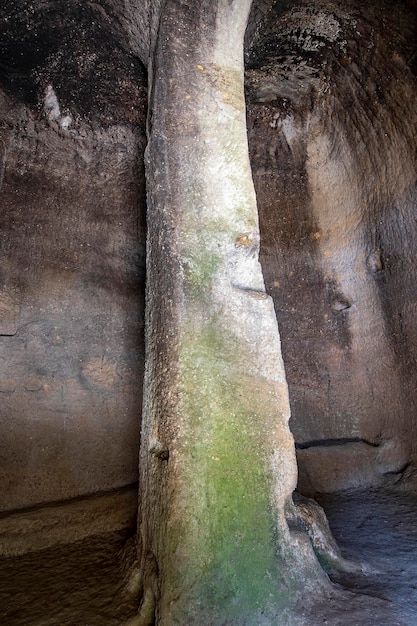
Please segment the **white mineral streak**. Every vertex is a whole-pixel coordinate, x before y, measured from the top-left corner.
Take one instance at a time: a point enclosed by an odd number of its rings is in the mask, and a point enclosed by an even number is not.
[[[46,87],[43,105],[43,109],[45,116],[50,123],[56,123],[64,130],[68,130],[72,123],[72,119],[70,115],[62,116],[60,107],[59,102],[54,89],[52,85],[50,84]]]

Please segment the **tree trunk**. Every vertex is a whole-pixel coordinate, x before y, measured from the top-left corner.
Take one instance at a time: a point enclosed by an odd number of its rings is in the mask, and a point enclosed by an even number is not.
[[[152,65],[147,157],[148,209],[147,308],[145,396],[140,461],[140,534],[142,555],[143,599],[140,624],[156,623],[190,625],[273,623],[290,601],[295,582],[290,572],[294,556],[283,510],[297,482],[293,440],[288,428],[289,404],[273,301],[266,295],[258,256],[259,238],[257,211],[248,155],[243,84],[243,39],[251,0],[167,0],[163,12]]]

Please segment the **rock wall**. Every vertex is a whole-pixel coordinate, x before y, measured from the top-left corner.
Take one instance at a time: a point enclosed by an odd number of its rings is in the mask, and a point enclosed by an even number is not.
[[[406,2],[382,2],[371,8],[355,2],[276,2],[248,55],[247,85],[249,134],[252,166],[260,213],[263,267],[268,288],[274,299],[280,328],[292,410],[291,426],[297,443],[301,488],[308,492],[325,491],[377,482],[387,475],[400,475],[416,453],[409,434],[415,432],[416,405],[414,400],[417,282],[414,258],[416,187],[416,139],[415,16]]]
[[[280,327],[292,410],[291,427],[297,443],[301,485],[308,493],[377,482],[388,475],[398,478],[415,458],[416,292],[415,248],[416,112],[415,2],[388,0],[366,8],[356,1],[272,2],[255,1],[247,34],[247,103],[251,159],[260,212],[261,256],[267,288],[273,297]],[[119,487],[136,481],[143,361],[145,197],[143,162],[147,75],[137,55],[147,61],[158,7],[132,0],[115,6],[110,0],[95,4],[42,0],[38,5],[21,0],[0,7],[0,174],[2,214],[0,284],[0,469],[3,487],[0,509],[9,510]]]
[[[140,421],[143,354],[145,199],[143,160],[146,101],[146,74],[141,64],[126,50],[99,8],[75,3],[38,3],[16,2],[0,7],[1,40],[0,143],[1,228],[0,305],[0,467],[1,485],[0,509],[6,511],[113,489],[136,482]]]

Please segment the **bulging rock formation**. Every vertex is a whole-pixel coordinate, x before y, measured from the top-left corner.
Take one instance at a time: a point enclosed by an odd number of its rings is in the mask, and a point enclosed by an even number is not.
[[[148,197],[146,360],[145,389],[140,465],[140,532],[145,603],[138,624],[145,624],[152,596],[159,624],[231,624],[274,623],[293,600],[306,573],[297,559],[283,512],[297,481],[293,442],[288,428],[289,404],[273,302],[266,292],[258,258],[259,234],[255,197],[248,156],[243,83],[243,40],[250,3],[220,3],[190,10],[187,2],[167,2],[164,8],[153,62],[159,73],[153,78],[150,106],[152,114],[146,158]],[[191,32],[194,24],[205,24],[184,46],[183,33]]]

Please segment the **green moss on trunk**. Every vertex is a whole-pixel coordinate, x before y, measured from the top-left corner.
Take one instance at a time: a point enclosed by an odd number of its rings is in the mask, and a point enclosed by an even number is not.
[[[226,334],[214,316],[200,325],[190,320],[190,331],[183,338],[180,360],[181,366],[180,407],[185,426],[177,443],[177,453],[182,461],[177,476],[178,486],[177,501],[183,504],[181,511],[177,510],[168,526],[169,542],[172,556],[169,586],[178,591],[179,587],[184,590],[181,605],[176,606],[178,623],[193,623],[203,605],[205,614],[210,610],[215,623],[250,623],[254,616],[274,612],[282,605],[283,574],[278,566],[278,546],[282,538],[277,538],[278,526],[271,502],[272,482],[271,461],[274,443],[270,435],[271,412],[270,399],[266,383],[257,380],[255,385],[241,370],[247,358],[247,348],[238,337]],[[287,590],[285,604],[289,599]]]

